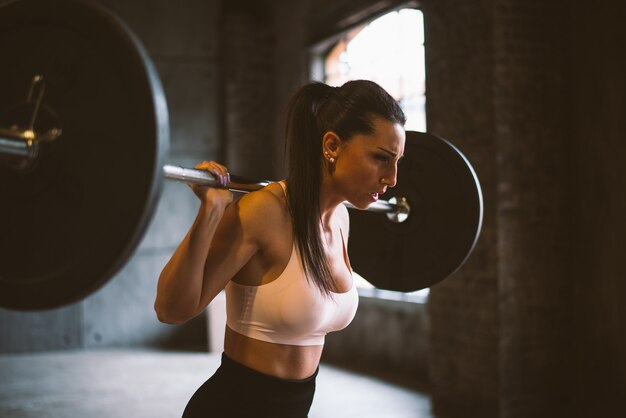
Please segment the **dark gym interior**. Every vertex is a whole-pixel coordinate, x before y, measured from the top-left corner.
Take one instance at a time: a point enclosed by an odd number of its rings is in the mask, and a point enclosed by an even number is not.
[[[484,218],[478,243],[463,268],[432,288],[425,304],[361,297],[358,314],[348,329],[328,336],[312,417],[436,417],[441,418],[624,417],[626,392],[626,284],[626,25],[626,5],[611,0],[583,3],[555,0],[398,1],[394,0],[100,0],[101,4],[121,18],[142,41],[157,69],[168,103],[171,142],[167,161],[192,168],[200,159],[221,161],[234,173],[258,179],[283,179],[283,111],[293,90],[310,79],[314,52],[346,30],[402,7],[418,8],[424,13],[428,131],[451,141],[467,156],[480,180],[484,201]],[[210,311],[179,327],[159,323],[152,307],[159,273],[193,221],[198,203],[187,187],[166,182],[151,224],[133,256],[112,280],[85,300],[57,309],[29,312],[0,309],[0,417],[163,417],[179,415],[193,390],[217,368],[219,343]]]

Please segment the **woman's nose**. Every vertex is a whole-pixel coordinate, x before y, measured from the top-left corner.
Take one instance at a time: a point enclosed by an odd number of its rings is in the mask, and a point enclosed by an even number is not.
[[[385,173],[385,176],[381,178],[381,183],[382,183],[387,186],[387,187],[392,188],[396,185],[397,181],[397,165],[394,165],[392,169],[387,173]]]
[[[398,180],[398,167],[395,163],[391,172],[386,178],[388,180],[387,187],[395,187],[396,183]]]

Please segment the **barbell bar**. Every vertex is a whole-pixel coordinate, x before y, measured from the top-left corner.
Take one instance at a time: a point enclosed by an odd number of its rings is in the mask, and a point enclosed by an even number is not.
[[[13,63],[0,68],[0,155],[0,307],[18,310],[39,310],[55,308],[81,300],[105,284],[127,263],[147,231],[171,166],[164,162],[169,153],[169,116],[163,87],[153,64],[139,40],[120,19],[97,3],[77,0],[14,0],[0,2],[0,52]],[[404,159],[398,170],[397,185],[380,198],[389,200],[372,209],[391,215],[400,207],[404,222],[390,222],[387,217],[358,210],[351,211],[351,231],[348,250],[353,268],[378,288],[407,292],[435,285],[459,269],[472,252],[481,230],[483,211],[482,195],[476,174],[464,155],[449,142],[432,134],[408,131]],[[38,74],[45,83],[45,96],[41,83],[25,95],[26,88]],[[16,140],[36,145],[25,147]],[[37,138],[48,139],[39,144]]]
[[[222,187],[220,182],[210,173],[206,171],[188,168],[168,164],[163,167],[163,174],[166,179],[176,181],[217,188]],[[366,210],[372,212],[385,213],[392,222],[404,222],[410,213],[410,206],[405,198],[401,197],[393,197],[394,201],[379,200],[370,205]],[[272,182],[268,181],[251,180],[236,175],[231,175],[231,181],[223,187],[232,191],[245,193],[259,190]],[[351,209],[356,209],[353,205],[348,202],[344,202],[345,206]]]

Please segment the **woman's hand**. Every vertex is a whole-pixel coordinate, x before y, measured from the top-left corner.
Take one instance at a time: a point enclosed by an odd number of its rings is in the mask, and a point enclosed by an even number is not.
[[[223,209],[232,202],[233,198],[232,192],[224,188],[218,188],[189,184],[189,185],[204,206],[211,207],[218,205]],[[196,165],[195,168],[199,170],[204,170],[214,175],[223,187],[226,187],[230,180],[230,175],[226,167],[218,163],[211,161],[204,161]]]

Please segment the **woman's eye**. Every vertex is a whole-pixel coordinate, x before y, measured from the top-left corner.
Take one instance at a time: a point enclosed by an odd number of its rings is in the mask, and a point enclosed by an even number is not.
[[[389,157],[388,157],[384,155],[376,155],[376,159],[382,162],[387,162],[389,161]]]

